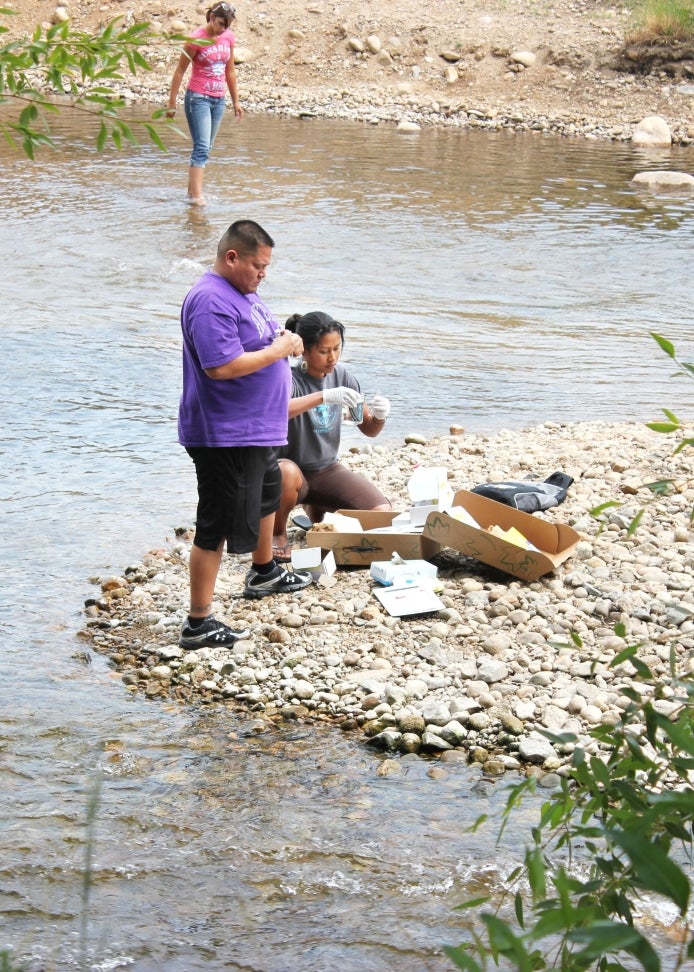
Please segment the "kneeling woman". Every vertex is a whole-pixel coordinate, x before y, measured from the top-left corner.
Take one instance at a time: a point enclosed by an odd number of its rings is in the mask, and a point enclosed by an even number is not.
[[[392,506],[385,496],[369,481],[338,462],[342,423],[343,409],[364,409],[358,427],[365,436],[374,437],[380,433],[390,412],[390,401],[382,396],[375,397],[370,405],[364,404],[359,383],[339,361],[344,342],[345,330],[343,325],[324,312],[311,312],[304,315],[292,315],[285,327],[301,336],[304,347],[302,362],[292,368],[292,389],[289,410],[288,444],[280,450],[280,465],[282,473],[282,495],[280,507],[275,516],[273,554],[277,560],[289,561],[291,554],[286,532],[289,515],[298,503],[303,506],[311,522],[320,522],[325,512],[341,509],[390,510]]]

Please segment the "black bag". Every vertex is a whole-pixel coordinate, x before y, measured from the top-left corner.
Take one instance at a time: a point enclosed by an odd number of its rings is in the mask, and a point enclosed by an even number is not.
[[[566,497],[568,489],[573,482],[573,478],[561,472],[555,472],[542,482],[522,481],[511,481],[485,484],[473,488],[471,492],[475,493],[527,513],[534,513],[560,504]]]

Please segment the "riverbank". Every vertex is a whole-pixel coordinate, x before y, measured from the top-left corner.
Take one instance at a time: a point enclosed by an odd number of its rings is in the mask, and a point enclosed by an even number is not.
[[[383,0],[339,0],[327,6],[318,0],[297,5],[278,0],[260,0],[254,5],[239,3],[234,27],[240,98],[245,111],[347,119],[368,123],[514,130],[629,141],[638,122],[655,115],[665,119],[675,144],[689,145],[694,139],[694,45],[690,42],[663,47],[629,42],[636,23],[626,5],[595,0],[554,0],[547,6],[528,0],[512,0],[480,6],[471,0],[435,0],[424,7],[412,0],[393,5]],[[48,25],[65,16],[77,30],[92,31],[119,17],[125,25],[148,22],[161,43],[144,49],[153,71],[125,77],[117,86],[129,102],[165,105],[171,76],[181,44],[165,41],[173,32],[184,35],[204,22],[205,5],[188,0],[172,5],[134,3],[125,12],[119,0],[106,0],[98,5],[15,0],[16,18],[9,18],[10,37],[32,32],[37,23]]]
[[[440,613],[401,620],[388,616],[375,597],[368,570],[340,569],[299,594],[246,602],[240,595],[247,559],[225,555],[217,589],[216,614],[230,623],[250,627],[251,637],[228,651],[183,652],[176,642],[187,604],[190,526],[180,524],[177,543],[152,551],[117,577],[95,578],[100,591],[87,601],[85,637],[95,650],[108,656],[129,691],[141,692],[153,700],[238,707],[254,715],[259,732],[284,719],[331,721],[380,749],[477,762],[492,776],[523,767],[542,776],[564,772],[573,746],[553,747],[541,731],[571,732],[589,752],[600,748],[588,735],[593,726],[614,722],[627,703],[625,688],[640,690],[627,663],[611,668],[610,663],[627,644],[643,643],[638,655],[656,675],[666,676],[672,651],[680,673],[694,670],[694,560],[690,514],[694,506],[694,472],[691,454],[673,455],[674,439],[639,425],[594,423],[556,424],[486,436],[462,433],[388,449],[372,445],[344,456],[344,462],[373,479],[398,508],[406,508],[406,484],[414,464],[445,465],[454,489],[505,479],[541,479],[558,469],[575,478],[565,503],[538,516],[570,524],[582,536],[574,555],[556,571],[529,585],[447,549],[437,557],[444,609]],[[643,484],[671,478],[673,490],[657,497]],[[642,521],[632,536],[628,524],[643,507]],[[656,703],[665,714],[676,706],[666,697]],[[609,502],[616,503],[596,519],[590,511]],[[617,623],[625,627],[625,638],[614,633]]]

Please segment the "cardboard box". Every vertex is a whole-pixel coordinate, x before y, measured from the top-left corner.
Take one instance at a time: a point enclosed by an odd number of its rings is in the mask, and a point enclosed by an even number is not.
[[[566,524],[552,523],[469,491],[461,490],[455,494],[452,508],[463,507],[465,520],[456,520],[451,513],[435,512],[430,514],[424,527],[423,537],[436,542],[442,547],[449,547],[509,574],[530,582],[552,571],[571,556],[580,538],[579,534]],[[528,549],[488,532],[488,527],[499,527],[503,531],[518,530],[537,550]],[[473,519],[480,527],[471,525],[469,517]]]
[[[319,547],[332,550],[337,566],[347,566],[368,567],[374,561],[389,560],[395,552],[405,559],[430,559],[439,551],[441,545],[421,532],[370,532],[379,529],[388,529],[397,515],[394,511],[361,511],[339,510],[340,514],[354,519],[356,528],[354,532],[334,532],[312,529],[306,535],[307,547]]]
[[[438,570],[436,566],[425,560],[411,560],[399,561],[389,560],[391,561],[375,561],[371,563],[370,576],[383,586],[402,586],[405,581],[414,580],[418,583],[423,577],[430,581],[437,579]]]
[[[332,550],[325,551],[318,547],[310,548],[295,548],[291,555],[291,563],[294,570],[309,571],[316,579],[323,575],[330,576],[336,572],[336,563]]]

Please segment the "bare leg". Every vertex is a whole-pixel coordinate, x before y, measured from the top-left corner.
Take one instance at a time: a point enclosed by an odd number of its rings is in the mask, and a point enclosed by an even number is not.
[[[258,541],[258,545],[256,549],[252,554],[252,562],[260,565],[268,563],[272,560],[272,549],[273,531],[275,520],[275,514],[270,514],[260,519]]]
[[[224,541],[213,551],[203,549],[194,545],[192,546],[189,565],[190,583],[190,617],[206,617],[212,613],[212,603],[216,581],[222,556]]]
[[[303,482],[303,478],[299,467],[291,461],[282,459],[279,463],[282,475],[282,490],[279,508],[274,517],[273,540],[273,545],[277,547],[285,547],[287,543],[287,523],[289,515],[297,504],[299,491]]]
[[[309,503],[305,508],[307,514],[312,523],[318,523],[322,521],[323,517],[326,512],[334,512],[323,507],[319,507]]]
[[[203,194],[203,188],[204,168],[197,166],[189,166],[188,191],[188,197],[191,203],[195,205],[205,205],[205,200]]]

